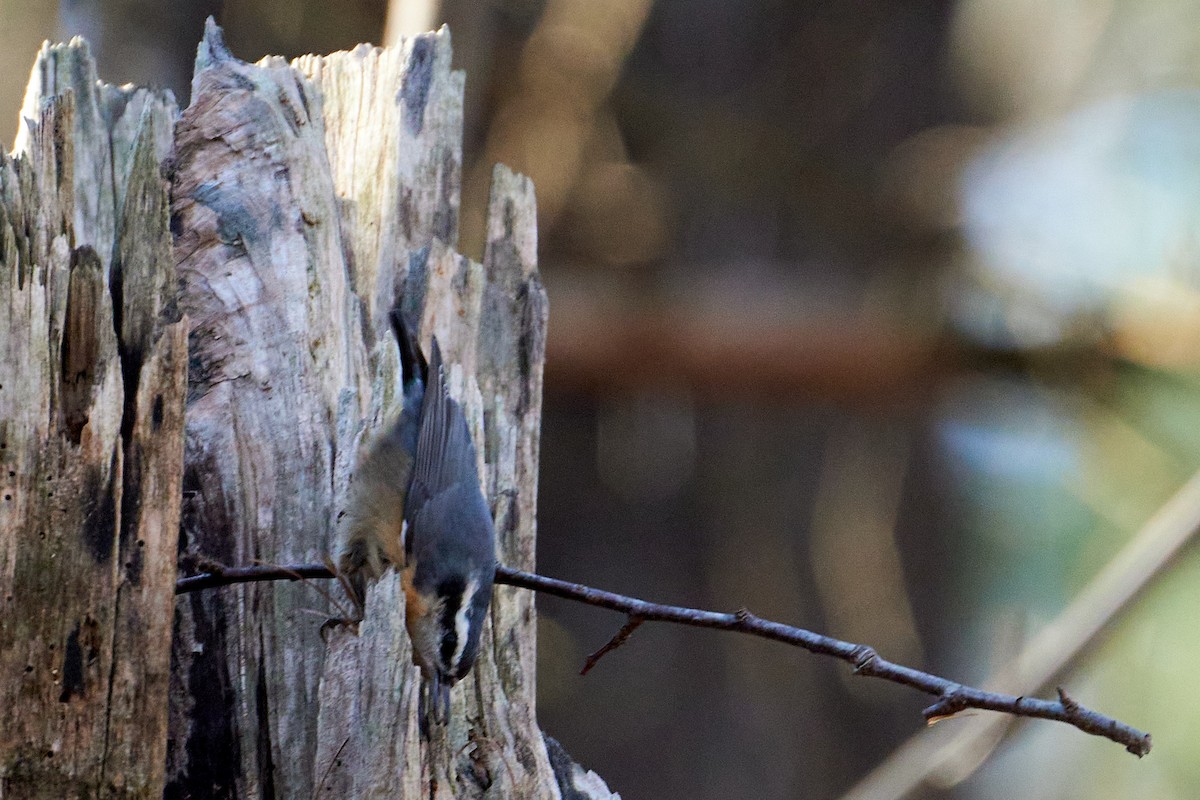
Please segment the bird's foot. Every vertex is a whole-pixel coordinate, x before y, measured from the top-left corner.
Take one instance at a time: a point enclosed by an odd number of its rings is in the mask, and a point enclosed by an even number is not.
[[[356,617],[335,617],[327,619],[320,627],[320,635],[323,641],[327,641],[327,635],[330,630],[344,626],[350,628],[356,636],[359,632],[359,623],[362,622],[363,617],[361,614]]]

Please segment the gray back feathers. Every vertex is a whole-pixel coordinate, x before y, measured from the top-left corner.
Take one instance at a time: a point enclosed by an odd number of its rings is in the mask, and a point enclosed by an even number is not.
[[[411,552],[433,547],[444,557],[452,551],[475,562],[493,559],[494,535],[490,513],[480,491],[475,449],[464,414],[460,406],[448,393],[443,359],[435,336],[433,342],[426,389],[424,395],[412,477],[405,509],[405,518],[409,526],[407,550]]]

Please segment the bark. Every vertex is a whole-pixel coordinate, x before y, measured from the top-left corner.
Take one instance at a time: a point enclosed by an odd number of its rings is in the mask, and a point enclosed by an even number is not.
[[[396,410],[398,360],[385,315],[398,302],[419,325],[423,345],[436,333],[448,361],[451,390],[463,403],[480,452],[482,481],[496,518],[500,561],[525,570],[534,567],[538,438],[547,306],[536,268],[535,203],[531,182],[499,166],[494,175],[485,263],[476,263],[454,251],[458,235],[463,75],[452,71],[449,32],[417,36],[390,50],[362,46],[350,52],[247,64],[232,57],[212,23],[198,52],[191,105],[178,122],[171,209],[182,309],[192,320],[183,527],[184,560],[231,563],[316,561],[337,548],[354,465],[362,443]],[[361,630],[335,629],[324,643],[318,633],[323,616],[337,613],[313,586],[300,583],[252,584],[185,596],[176,610],[168,797],[608,797],[602,781],[578,769],[559,749],[553,764],[535,718],[535,617],[532,595],[505,586],[497,590],[478,666],[453,692],[451,724],[423,743],[415,719],[418,673],[412,665],[398,579],[392,572],[370,589]]]
[[[167,733],[166,707],[182,468],[187,326],[175,310],[166,184],[159,168],[169,149],[174,102],[169,93],[99,84],[85,43],[43,48],[32,73],[15,153],[0,159],[0,491],[0,715],[0,797],[161,797]]]

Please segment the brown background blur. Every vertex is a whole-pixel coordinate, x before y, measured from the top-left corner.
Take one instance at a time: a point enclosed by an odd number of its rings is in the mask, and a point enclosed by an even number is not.
[[[1191,2],[964,0],[823,3],[793,0],[450,0],[396,4],[392,34],[448,24],[467,83],[462,251],[479,258],[487,175],[498,160],[532,176],[538,191],[542,271],[551,299],[539,521],[540,571],[660,601],[753,612],[876,646],[885,656],[971,683],[982,681],[1050,620],[1200,463],[1200,284],[1200,10]],[[920,727],[924,697],[892,685],[852,679],[841,663],[739,636],[650,624],[584,679],[577,668],[623,621],[608,613],[540,597],[539,715],[545,730],[626,798],[836,798]],[[1184,665],[1196,663],[1200,562],[1186,558],[1064,681],[1078,699],[1155,732],[1155,753],[1140,763],[1112,744],[1047,722],[1023,727],[977,772],[929,797],[1192,798],[1200,784],[1200,699]],[[237,56],[326,52],[385,38],[385,1],[0,1],[0,120],[9,145],[26,76],[40,39],[87,35],[105,80],[170,86],[183,104],[204,16],[216,13]]]

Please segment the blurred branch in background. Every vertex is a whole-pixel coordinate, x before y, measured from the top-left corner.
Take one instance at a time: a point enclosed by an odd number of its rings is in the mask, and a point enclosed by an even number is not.
[[[637,169],[628,163],[608,98],[654,4],[649,0],[548,0],[516,61],[514,73],[495,88],[499,95],[487,126],[486,138],[473,168],[465,173],[463,207],[465,214],[462,230],[464,252],[473,252],[482,245],[482,199],[486,197],[492,163],[504,163],[531,177],[538,189],[539,231],[550,231],[588,168],[604,169],[614,161],[625,174]],[[615,195],[625,183],[618,175],[606,187]],[[629,200],[624,195],[612,200]]]
[[[1011,693],[1034,694],[1055,683],[1096,644],[1116,619],[1160,576],[1200,531],[1200,475],[1199,471],[1147,522],[1128,544],[1105,566],[1054,621],[1043,628],[1015,658],[984,685]],[[957,721],[953,729],[941,726],[914,736],[845,795],[841,800],[901,800],[922,789],[951,787],[965,779],[983,762],[1013,725],[1010,717],[990,716]]]
[[[972,371],[1025,371],[1037,368],[1064,379],[1122,359],[1107,338],[1033,346],[1003,346],[984,343],[952,331],[929,330],[883,315],[826,312],[785,320],[753,310],[717,310],[676,303],[648,307],[607,298],[601,293],[557,292],[551,314],[552,325],[547,344],[546,392],[559,395],[636,392],[648,385],[681,385],[706,398],[751,398],[792,402],[797,398],[845,403],[855,407],[890,408],[928,399],[943,380]]]
[[[814,508],[810,537],[811,563],[823,566],[813,574],[831,633],[853,640],[866,641],[904,663],[926,663],[907,591],[901,555],[895,536],[905,478],[912,455],[912,433],[890,426],[864,424],[836,426],[829,437]]]
[[[439,0],[388,0],[386,20],[382,45],[389,47],[396,47],[402,38],[437,29],[439,16],[440,4]]]
[[[548,278],[554,300],[547,349],[547,392],[564,395],[637,391],[648,382],[688,387],[702,397],[807,398],[882,409],[928,399],[943,381],[971,372],[1002,372],[1043,375],[1057,382],[1094,379],[1097,371],[1125,364],[1168,374],[1200,371],[1200,294],[1181,287],[1117,295],[1110,319],[1076,319],[1076,329],[1046,342],[994,341],[951,327],[938,328],[883,311],[818,311],[784,316],[769,310],[770,302],[740,301],[725,308],[681,299],[670,301],[638,299],[605,288],[602,283]]]

